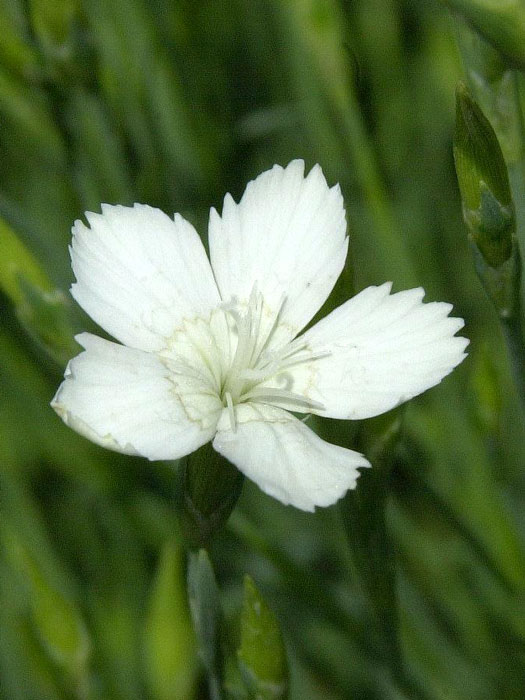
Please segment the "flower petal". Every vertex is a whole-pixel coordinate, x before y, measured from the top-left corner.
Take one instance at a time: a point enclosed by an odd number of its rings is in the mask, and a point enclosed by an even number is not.
[[[206,314],[220,302],[219,295],[204,248],[194,227],[177,214],[174,221],[158,209],[137,204],[133,207],[102,205],[102,214],[86,213],[91,228],[86,227],[80,220],[75,222],[71,249],[72,265],[77,281],[72,287],[73,296],[89,315],[110,334],[126,345],[149,351],[157,351],[165,347],[167,338],[180,326],[183,318]]]
[[[195,381],[174,375],[156,355],[116,344],[84,332],[76,340],[86,349],[69,363],[64,380],[51,404],[67,425],[94,442],[108,448],[128,454],[141,455],[153,460],[175,459],[188,454],[207,442],[213,437],[222,406],[217,398],[212,396]]]
[[[354,419],[368,418],[382,413],[436,385],[464,359],[468,339],[453,336],[464,324],[463,319],[447,317],[452,308],[451,304],[435,302],[423,304],[424,289],[418,288],[390,295],[391,282],[378,287],[369,287],[339,307],[306,332],[302,338],[313,352],[326,352],[325,356],[309,363],[290,368],[287,372],[274,380],[276,386],[283,382],[295,392],[324,405],[324,410],[312,410],[313,413],[335,418]]]
[[[213,208],[210,216],[209,233],[210,259],[223,300],[227,302],[234,298],[241,302],[247,302],[254,287],[261,293],[270,312],[277,313],[285,297],[285,303],[279,318],[280,324],[279,342],[284,342],[295,336],[310,320],[327,298],[344,266],[348,247],[344,207],[339,185],[329,188],[320,167],[316,165],[305,179],[303,160],[292,161],[285,169],[277,165],[248,184],[238,205],[230,195],[225,196],[222,219]]]
[[[367,460],[359,453],[325,442],[301,421],[285,411],[270,405],[246,403],[236,406],[236,429],[232,431],[228,411],[224,411],[219,422],[217,434],[213,443],[213,447],[260,487],[266,493],[286,504],[290,504],[302,510],[313,511],[316,506],[328,506],[341,498],[348,489],[354,488],[359,475],[358,468],[370,466]]]

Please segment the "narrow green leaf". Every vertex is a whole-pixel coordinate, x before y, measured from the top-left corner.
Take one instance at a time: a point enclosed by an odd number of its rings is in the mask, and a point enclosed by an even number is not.
[[[470,403],[472,413],[476,422],[482,430],[484,435],[493,436],[497,434],[500,426],[503,406],[503,388],[499,379],[493,350],[486,341],[477,347],[473,354],[471,368],[469,397],[471,397]]]
[[[188,564],[188,592],[191,615],[196,636],[199,656],[207,673],[210,693],[212,700],[222,700],[222,684],[221,680],[222,658],[220,643],[222,610],[220,605],[219,594],[211,562],[206,551],[202,549],[197,552],[190,552]]]
[[[80,612],[72,601],[50,584],[40,567],[14,531],[4,525],[2,538],[11,562],[24,576],[29,585],[29,593],[33,623],[47,653],[52,660],[62,671],[73,692],[83,692],[89,682],[88,664],[91,648],[91,642]]]
[[[20,277],[24,277],[29,284],[41,288],[43,292],[49,293],[54,288],[39,263],[4,220],[0,218],[0,286],[5,294],[11,298],[12,302],[16,305],[23,303],[24,295],[19,283]]]
[[[525,68],[525,6],[521,0],[445,0],[446,4],[452,9],[458,12],[482,35],[513,65],[520,68]]]
[[[268,606],[257,589],[253,580],[248,576],[244,577],[244,594],[240,625],[241,633],[240,644],[237,654],[240,669],[245,682],[255,700],[281,700],[287,697],[288,675],[286,653],[278,621],[275,615]]]
[[[390,668],[394,679],[402,672],[397,599],[396,592],[396,560],[394,543],[387,524],[386,511],[390,490],[390,479],[398,442],[401,434],[404,406],[370,420],[363,424],[359,439],[359,447],[371,460],[373,467],[362,472],[356,489],[347,493],[339,506],[357,576],[359,585],[366,597],[370,609],[369,637],[376,650]]]
[[[15,146],[23,144],[25,157],[29,154],[33,153],[54,166],[64,166],[66,152],[63,138],[54,120],[48,97],[44,92],[17,80],[0,66],[0,115],[5,125],[9,125],[17,135],[18,142]]]
[[[33,619],[50,656],[62,667],[75,677],[84,672],[88,660],[90,649],[90,643],[87,631],[80,615],[73,603],[48,584],[33,562],[30,569],[32,588],[32,597]]]
[[[0,219],[0,289],[13,301],[18,318],[30,336],[60,365],[64,365],[70,357],[78,351],[73,339],[74,334],[69,315],[70,307],[67,298],[62,291],[54,287],[36,259],[6,223]]]
[[[72,24],[77,10],[76,0],[30,0],[30,13],[33,30],[45,54],[53,60],[57,59],[61,61],[70,58],[72,52],[71,39]]]
[[[309,121],[321,125],[323,116],[326,120],[326,142],[336,139],[333,145],[335,153],[325,157],[328,163],[338,164],[338,159],[343,155],[343,162],[336,166],[338,175],[347,172],[350,165],[366,203],[366,214],[372,222],[366,235],[374,238],[374,261],[368,260],[368,270],[374,270],[373,265],[377,263],[382,275],[385,271],[400,283],[413,284],[416,278],[407,247],[397,223],[380,167],[375,147],[368,134],[365,117],[360,104],[352,62],[349,56],[343,49],[347,41],[347,28],[339,3],[325,0],[294,0],[284,4],[291,23],[290,31],[301,53],[300,64],[297,68],[298,77],[303,81],[301,99],[310,101],[312,88],[319,90],[319,114],[313,114]],[[315,142],[319,142],[318,136],[314,135]],[[325,159],[324,149],[320,158]]]
[[[6,4],[2,3],[0,6],[0,24],[2,31],[0,34],[0,62],[18,75],[26,77],[33,77],[38,75],[40,69],[38,52],[27,40],[26,27],[15,21]]]
[[[180,79],[170,62],[159,56],[153,64],[150,79],[147,84],[150,107],[164,158],[184,182],[201,188],[206,185],[209,176],[217,166],[210,156],[212,151],[206,149],[201,136],[195,132],[195,123],[199,116],[188,113],[187,104],[185,100]]]
[[[134,200],[128,162],[126,158],[122,135],[116,125],[110,120],[106,105],[96,96],[81,88],[70,91],[65,115],[74,143],[75,150],[74,161],[75,172],[79,188],[83,197],[83,206],[89,209],[93,208],[98,210],[101,202],[110,202],[130,205]]]
[[[224,683],[223,683],[226,700],[251,700],[251,695],[244,680],[240,669],[238,660],[234,650],[229,650],[225,657],[224,668]]]
[[[194,695],[196,679],[196,659],[195,641],[188,609],[184,583],[182,547],[174,542],[167,542],[162,551],[155,579],[151,591],[146,622],[144,645],[146,675],[152,698],[156,700],[189,700]]]
[[[70,304],[64,293],[60,289],[55,289],[51,292],[47,293],[28,282],[22,277],[19,282],[24,294],[24,300],[17,308],[18,317],[28,333],[43,350],[60,366],[64,366],[70,358],[79,351],[73,339],[74,333],[70,318]]]

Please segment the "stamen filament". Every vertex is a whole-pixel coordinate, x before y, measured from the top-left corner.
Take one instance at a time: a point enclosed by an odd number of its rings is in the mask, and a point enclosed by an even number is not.
[[[236,429],[237,425],[236,422],[235,411],[232,399],[230,392],[226,392],[225,397],[227,405],[230,421],[230,426],[232,431],[236,433]]]
[[[286,296],[284,293],[281,297],[277,311],[275,315],[274,320],[259,350],[259,357],[260,359],[263,355],[274,332],[276,329],[282,313],[282,311],[286,301]],[[261,309],[263,305],[261,300]]]
[[[237,404],[251,399],[265,403],[285,404],[300,411],[324,411],[324,405],[292,391],[294,379],[286,373],[289,368],[319,360],[330,355],[328,351],[313,352],[302,337],[271,349],[271,339],[278,328],[286,298],[282,297],[277,312],[272,314],[269,330],[263,317],[268,310],[255,284],[246,303],[241,303],[235,298],[221,305],[221,316],[226,325],[224,331],[227,336],[227,347],[222,350],[222,355],[226,349],[227,361],[223,364],[221,357],[221,346],[226,343],[212,332],[213,355],[207,363],[203,356],[205,366],[217,383],[217,395],[227,409],[232,431],[237,427],[235,408]],[[283,388],[260,386],[265,382],[274,384],[273,377]],[[205,347],[196,347],[200,354],[205,355]]]
[[[302,358],[289,358],[287,361],[279,363],[279,370],[285,369],[289,367],[301,364],[308,363],[328,357],[332,354],[330,351],[319,351],[319,352],[308,355]]]
[[[325,410],[324,404],[310,399],[304,396],[285,389],[273,388],[255,387],[244,394],[240,397],[240,401],[247,400],[253,398],[263,402],[272,403],[276,401],[283,401],[289,403],[295,404],[299,407],[305,407],[316,410]]]

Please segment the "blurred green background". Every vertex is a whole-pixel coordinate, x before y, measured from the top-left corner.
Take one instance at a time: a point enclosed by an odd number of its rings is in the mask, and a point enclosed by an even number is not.
[[[86,210],[99,211],[100,203],[145,203],[185,215],[205,236],[209,206],[220,207],[225,192],[239,199],[246,182],[264,169],[301,156],[309,167],[320,162],[329,182],[342,184],[351,238],[351,259],[327,308],[365,286],[393,279],[395,290],[422,285],[429,300],[452,301],[471,341],[468,360],[439,386],[410,403],[405,412],[361,424],[317,421],[317,429],[332,441],[364,450],[387,482],[384,490],[364,487],[361,502],[351,495],[339,505],[309,515],[280,505],[248,482],[229,524],[210,547],[225,616],[221,632],[237,645],[243,574],[250,574],[280,623],[287,650],[291,700],[381,699],[478,700],[525,698],[525,429],[497,316],[474,271],[463,221],[452,153],[455,82],[466,78],[500,139],[509,168],[521,233],[524,209],[521,46],[525,46],[524,4],[515,2],[500,22],[491,0],[450,2],[457,15],[435,0],[0,0],[0,659],[1,700],[190,700],[209,697],[185,600],[185,559],[175,513],[176,465],[122,457],[92,445],[65,427],[49,407],[68,358],[78,351],[72,332],[97,329],[67,295],[72,278],[68,253],[71,223]],[[249,693],[231,681],[225,698],[278,697]],[[389,634],[405,668],[399,681]],[[368,548],[370,532],[381,533],[376,545]]]

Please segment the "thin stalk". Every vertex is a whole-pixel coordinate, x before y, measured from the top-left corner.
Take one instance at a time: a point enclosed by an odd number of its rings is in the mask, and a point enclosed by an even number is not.
[[[206,551],[202,548],[199,552],[191,550],[188,557],[188,596],[190,611],[198,647],[198,654],[206,672],[210,700],[223,700],[223,694],[221,684],[224,662],[223,651],[221,643],[221,629],[223,625],[223,616],[218,587],[211,562]]]
[[[500,317],[502,331],[505,339],[515,385],[520,401],[525,412],[525,347],[523,333],[523,326],[520,313],[517,313],[510,317]]]
[[[219,681],[216,676],[211,676],[211,674],[208,678],[208,687],[210,698],[210,700],[223,700],[222,693]]]
[[[383,416],[379,416],[362,429],[359,446],[371,458],[374,468],[363,472],[357,490],[349,491],[340,502],[339,508],[350,551],[355,564],[357,580],[368,600],[370,616],[370,632],[371,642],[385,667],[389,669],[391,679],[407,696],[415,700],[421,697],[420,689],[415,685],[407,670],[400,638],[399,603],[397,585],[398,572],[396,550],[388,522],[387,513],[391,496],[391,480],[395,454],[402,428],[402,408]]]

